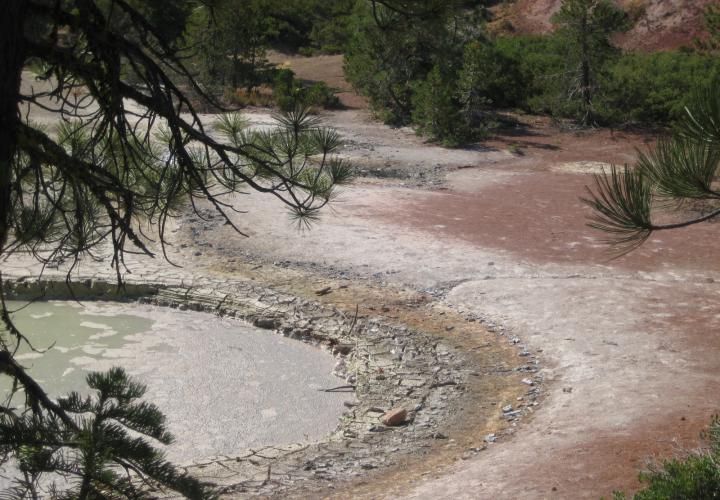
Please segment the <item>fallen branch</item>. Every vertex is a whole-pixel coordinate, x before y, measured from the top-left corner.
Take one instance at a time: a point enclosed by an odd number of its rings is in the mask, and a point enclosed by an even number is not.
[[[347,389],[352,389],[354,392],[355,386],[356,385],[342,385],[344,386],[339,386],[327,389],[318,389],[319,392],[339,392],[340,390]],[[345,392],[353,392],[351,391],[342,391]]]

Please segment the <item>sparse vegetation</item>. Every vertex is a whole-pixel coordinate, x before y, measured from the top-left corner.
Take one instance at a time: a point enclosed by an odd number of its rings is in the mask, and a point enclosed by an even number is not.
[[[273,85],[273,101],[278,108],[283,111],[290,111],[297,108],[306,108],[310,109],[325,108],[338,108],[340,104],[339,100],[332,89],[331,89],[323,82],[319,82],[307,85],[295,78],[294,73],[288,69],[281,69],[276,72],[275,79]]]
[[[720,420],[714,418],[706,435],[707,444],[705,449],[690,453],[685,457],[669,459],[657,464],[652,464],[647,471],[640,473],[640,481],[647,486],[632,496],[633,500],[702,499],[712,500],[720,498]],[[624,493],[618,492],[614,496],[614,500],[624,500],[628,498]]]
[[[287,69],[278,69],[267,61],[267,51],[272,48],[308,54],[319,52],[335,53],[344,47],[349,16],[353,1],[347,0],[327,4],[313,0],[298,2],[282,2],[275,0],[220,0],[210,3],[202,3],[195,9],[187,33],[188,43],[192,48],[192,60],[197,70],[199,80],[208,92],[234,105],[269,105],[275,103],[283,111],[300,104],[316,107],[336,107],[338,103],[330,89],[324,83],[306,84],[294,80],[288,81]],[[276,95],[272,100],[266,98],[271,87]]]
[[[707,33],[707,38],[704,40],[696,40],[696,46],[703,52],[716,55],[720,49],[720,3],[711,3],[706,8],[704,14],[704,20]]]

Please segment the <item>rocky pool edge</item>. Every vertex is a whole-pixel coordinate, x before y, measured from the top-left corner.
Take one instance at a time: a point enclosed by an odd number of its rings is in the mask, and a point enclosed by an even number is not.
[[[221,493],[234,497],[287,495],[297,488],[307,491],[325,488],[332,483],[355,478],[390,466],[400,457],[431,445],[439,439],[446,439],[453,410],[457,408],[469,378],[476,374],[471,358],[437,337],[377,317],[350,315],[335,308],[242,280],[201,279],[189,284],[182,282],[152,283],[127,281],[120,287],[115,282],[94,278],[76,278],[70,281],[19,277],[5,278],[6,296],[13,299],[133,300],[160,306],[199,311],[242,320],[261,328],[328,349],[338,360],[335,371],[342,378],[336,390],[348,391],[347,409],[335,430],[322,440],[241,450],[237,454],[208,457],[181,467],[187,472],[200,479],[217,485]],[[394,410],[404,410],[404,418],[389,423],[387,417]]]

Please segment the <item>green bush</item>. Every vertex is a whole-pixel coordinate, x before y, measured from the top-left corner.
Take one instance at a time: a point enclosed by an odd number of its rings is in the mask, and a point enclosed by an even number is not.
[[[304,94],[302,98],[303,103],[309,106],[328,109],[336,109],[342,107],[339,99],[333,90],[324,82],[317,82],[308,87],[303,90]]]
[[[462,63],[462,52],[465,42],[453,27],[454,2],[435,0],[426,2],[428,7],[437,8],[437,16],[408,16],[379,5],[374,13],[369,2],[358,2],[353,17],[352,36],[347,45],[344,68],[347,79],[359,93],[367,97],[375,113],[386,122],[395,125],[409,124],[412,120],[414,92],[421,87],[431,71],[438,65],[457,70]]]
[[[523,108],[527,111],[542,114],[558,114],[560,106],[558,102],[562,89],[562,84],[559,76],[564,72],[566,64],[565,58],[561,56],[558,42],[553,37],[532,35],[533,36],[514,36],[498,38],[495,42],[495,48],[500,56],[511,62],[518,74],[516,86],[508,92],[515,99],[506,98],[509,105]]]
[[[318,82],[306,87],[300,80],[296,79],[294,73],[288,69],[279,69],[276,73],[273,86],[273,95],[276,106],[283,111],[289,111],[298,107],[321,108],[336,108],[340,107],[340,102],[334,91],[323,82]]]
[[[294,72],[288,69],[279,69],[276,73],[273,84],[273,95],[276,105],[280,110],[287,111],[291,110],[298,104],[302,90],[300,83],[295,79]]]
[[[720,61],[712,57],[693,52],[676,51],[649,54],[643,53],[628,53],[623,55],[613,64],[605,70],[603,86],[604,90],[598,97],[598,111],[605,122],[611,123],[628,122],[651,125],[665,125],[673,122],[682,115],[694,88],[708,85],[720,67]]]
[[[334,0],[330,2],[326,0],[260,0],[264,5],[264,15],[270,19],[269,41],[271,46],[285,50],[301,52],[305,54],[326,53],[336,53],[342,51],[349,35],[350,16],[356,0]]]
[[[458,84],[461,97],[464,102],[480,101],[501,108],[516,106],[522,99],[524,84],[517,62],[499,50],[496,45],[486,42],[475,41],[468,44],[464,52],[463,65],[458,75]]]
[[[693,89],[707,84],[720,69],[720,60],[703,54],[685,50],[668,52],[650,53],[634,52],[621,54],[607,62],[599,73],[598,92],[594,101],[594,110],[600,123],[617,125],[630,123],[649,126],[668,126],[681,116]],[[567,89],[559,77],[566,69],[567,64],[559,49],[559,42],[551,36],[513,36],[497,38],[493,48],[504,60],[502,74],[509,75],[513,70],[517,73],[517,77],[501,79],[496,87],[506,94],[500,100],[494,99],[494,106],[517,106],[534,113],[566,117],[575,116],[577,103],[567,98]],[[486,62],[481,66],[480,75],[490,74],[489,81],[493,81],[496,74],[491,63]],[[492,56],[485,56],[485,60],[492,60]]]
[[[709,447],[706,451],[692,454],[683,460],[675,459],[665,461],[658,466],[653,467],[647,472],[641,473],[640,480],[648,486],[634,495],[633,500],[670,500],[701,499],[705,500],[720,499],[720,420],[714,418],[707,435]],[[616,500],[621,500],[628,498],[622,493],[617,492],[614,496]]]
[[[578,91],[576,60],[568,56],[568,40],[560,35],[504,36],[489,41],[482,32],[482,24],[452,23],[453,13],[451,6],[432,19],[409,18],[381,9],[379,13],[380,27],[365,2],[358,2],[353,18],[352,36],[345,53],[345,70],[347,78],[360,93],[367,97],[377,116],[393,125],[415,124],[420,132],[448,144],[456,144],[482,136],[497,109],[519,108],[528,112],[564,118],[592,117],[592,123],[612,125],[670,126],[682,114],[693,89],[708,83],[720,68],[720,60],[689,50],[649,54],[640,52],[622,53],[603,38],[603,51],[593,59],[591,103],[584,102]]]
[[[490,44],[478,41],[468,45],[461,70],[457,71],[451,67],[435,66],[426,79],[414,85],[412,101],[412,122],[418,127],[418,132],[440,141],[446,146],[454,147],[466,142],[483,138],[486,135],[493,105],[505,107],[517,103],[518,94],[512,90],[519,88],[520,80],[512,61],[502,55]]]
[[[449,75],[437,65],[428,75],[424,81],[418,83],[414,86],[412,119],[418,128],[418,132],[440,141],[448,147],[455,147],[468,138],[468,131],[460,114],[460,106],[456,98],[456,88],[453,81],[455,75]]]

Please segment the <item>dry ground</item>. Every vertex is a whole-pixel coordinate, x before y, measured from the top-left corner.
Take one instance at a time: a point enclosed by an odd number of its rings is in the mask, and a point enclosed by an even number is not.
[[[423,464],[413,463],[342,487],[345,496],[433,498],[597,498],[616,489],[635,489],[637,474],[648,457],[672,455],[677,446],[696,446],[698,434],[720,406],[720,338],[717,334],[720,269],[716,226],[711,224],[658,235],[634,253],[612,261],[596,234],[585,226],[588,211],[579,201],[595,164],[575,162],[626,162],[649,141],[641,135],[600,131],[584,133],[559,132],[540,120],[528,120],[528,126],[474,149],[449,150],[425,143],[408,129],[391,129],[374,122],[365,110],[352,109],[325,114],[324,119],[347,139],[343,154],[362,165],[373,165],[368,174],[346,188],[335,206],[310,232],[300,232],[267,196],[249,195],[232,200],[248,214],[237,214],[236,224],[251,235],[243,239],[224,226],[183,223],[176,234],[200,245],[201,256],[195,256],[196,248],[176,249],[174,255],[190,263],[211,262],[212,273],[243,273],[267,284],[309,294],[327,281],[347,284],[352,292],[336,289],[326,300],[358,304],[438,329],[455,324],[436,311],[429,316],[404,309],[394,312],[393,303],[384,311],[389,293],[432,295],[449,314],[475,313],[494,319],[542,359],[546,399],[530,421],[520,425],[514,435],[465,460],[453,461],[459,454],[438,452]],[[482,330],[458,328],[444,333],[478,348],[490,341]],[[469,410],[489,422],[498,419],[498,408],[479,398]],[[471,446],[491,427],[462,430],[461,446]],[[249,113],[252,120],[267,122],[267,112]],[[507,147],[517,142],[523,155],[510,154]],[[498,349],[496,359],[509,355]],[[337,62],[327,73],[337,74]]]
[[[520,117],[527,124],[473,149],[449,150],[425,143],[408,129],[391,129],[378,124],[363,109],[329,113],[323,118],[346,138],[345,155],[383,179],[363,178],[347,189],[331,211],[311,232],[301,232],[277,214],[277,205],[257,195],[236,201],[250,212],[236,221],[252,235],[246,240],[234,240],[228,232],[201,233],[199,238],[214,245],[211,254],[241,261],[276,263],[312,279],[326,275],[373,281],[380,286],[421,290],[440,296],[443,304],[456,312],[478,312],[502,323],[544,359],[547,399],[530,423],[523,424],[511,440],[491,445],[479,456],[444,467],[433,461],[434,474],[421,467],[420,476],[410,467],[345,488],[347,496],[437,498],[597,498],[618,489],[631,490],[637,487],[637,473],[652,456],[669,456],[682,447],[696,446],[700,432],[720,405],[720,338],[717,334],[720,269],[716,227],[712,224],[657,235],[632,254],[617,259],[599,240],[602,236],[586,227],[589,211],[579,200],[600,164],[632,162],[637,149],[649,146],[654,139],[641,134],[603,130],[578,133],[557,131],[544,118]],[[296,59],[294,68],[313,67],[314,79],[336,78],[337,68]],[[429,182],[407,183],[407,178],[427,179],[427,172],[435,172]],[[522,153],[510,154],[511,143]]]
[[[408,469],[345,489],[349,496],[395,496],[426,498],[597,498],[616,489],[635,489],[637,474],[649,456],[673,454],[677,445],[695,446],[698,435],[718,406],[720,338],[715,334],[720,316],[715,309],[720,295],[715,226],[711,224],[658,235],[634,253],[613,260],[597,234],[585,226],[588,211],[578,199],[593,178],[581,168],[571,168],[576,160],[630,162],[636,147],[645,145],[643,136],[596,131],[581,135],[557,131],[538,123],[526,133],[490,142],[485,149],[455,151],[428,145],[406,130],[391,129],[372,123],[363,111],[342,111],[324,117],[348,138],[347,157],[389,159],[400,179],[361,179],[346,189],[334,207],[311,231],[302,232],[277,213],[278,206],[266,198],[252,195],[234,201],[250,212],[237,218],[237,224],[251,236],[243,241],[221,227],[194,235],[206,258],[212,256],[220,266],[251,260],[279,273],[299,272],[286,282],[313,280],[306,286],[320,288],[325,276],[432,293],[453,311],[484,314],[505,325],[543,359],[547,398],[530,423],[523,424],[512,439],[492,445],[480,455],[445,468],[435,462],[436,474]],[[406,186],[402,181],[403,167],[410,171],[436,164],[447,178],[441,188]],[[505,140],[523,144],[524,156],[515,156],[501,149]]]

